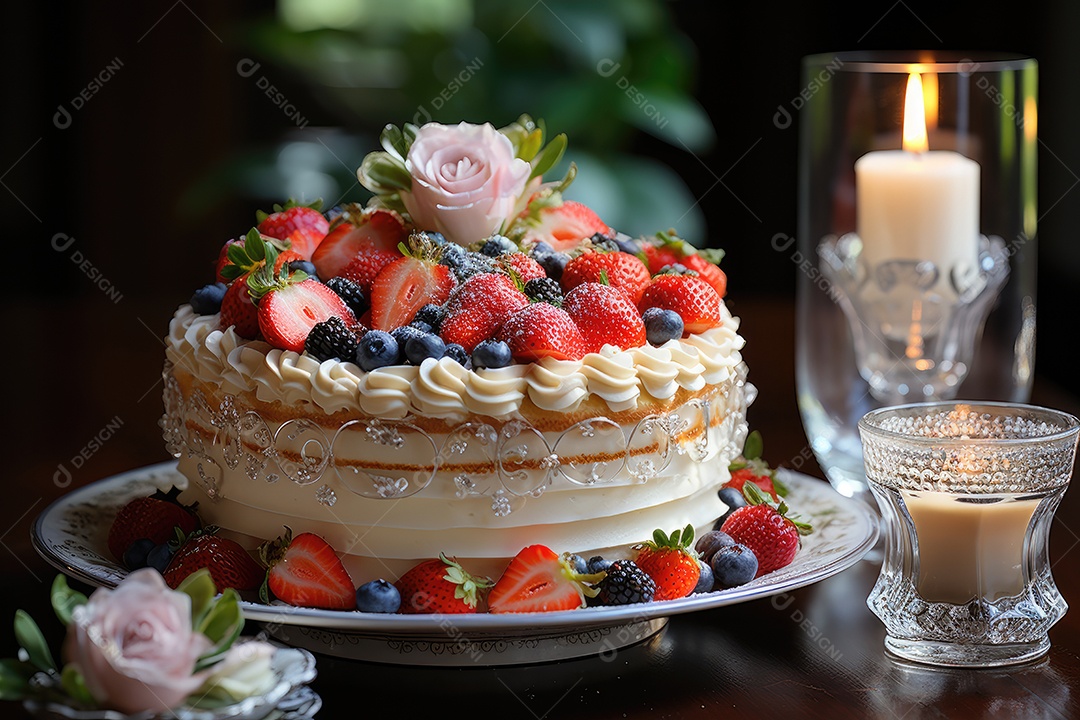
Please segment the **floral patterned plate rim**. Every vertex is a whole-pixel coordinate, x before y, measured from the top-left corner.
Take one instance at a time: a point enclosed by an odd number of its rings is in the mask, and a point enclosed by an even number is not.
[[[813,522],[816,531],[807,537],[791,565],[735,588],[673,600],[617,607],[596,607],[548,613],[455,615],[452,622],[462,632],[530,635],[561,629],[578,629],[622,625],[726,606],[779,594],[823,580],[854,565],[875,545],[878,535],[878,516],[863,502],[839,495],[827,482],[781,468],[782,478],[790,488],[789,503]],[[115,511],[129,499],[186,481],[171,461],[122,473],[85,485],[57,499],[38,516],[31,531],[34,547],[50,564],[71,577],[94,586],[115,586],[128,572],[109,556],[105,537]],[[384,615],[347,611],[333,611],[245,601],[241,604],[246,619],[267,623],[358,632],[416,635],[441,631],[447,621],[442,615]]]

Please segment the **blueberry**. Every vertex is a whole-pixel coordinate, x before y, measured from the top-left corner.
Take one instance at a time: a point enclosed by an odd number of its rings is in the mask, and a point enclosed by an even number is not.
[[[747,502],[740,491],[732,487],[722,487],[718,492],[719,499],[728,506],[728,510],[717,521],[714,525],[714,530],[719,530],[726,519],[737,509],[746,506]]]
[[[617,244],[612,238],[600,233],[595,233],[590,239],[593,246],[599,250],[603,251],[614,252],[620,250]]]
[[[393,614],[397,612],[400,607],[401,601],[400,593],[394,585],[382,579],[366,582],[356,590],[356,602],[357,610],[364,612]]]
[[[451,343],[447,345],[443,356],[454,360],[464,367],[471,368],[469,356],[462,345],[455,343]]]
[[[624,234],[619,233],[615,236],[614,241],[620,251],[637,256],[642,250],[641,245],[638,240]]]
[[[289,270],[293,272],[300,271],[304,272],[308,277],[313,279],[318,280],[318,276],[317,271],[313,263],[305,260],[293,260],[288,263]]]
[[[670,340],[682,338],[684,330],[684,323],[680,315],[676,311],[655,307],[646,309],[642,316],[645,326],[648,343],[658,346]]]
[[[537,263],[541,265],[548,277],[557,281],[561,280],[563,272],[569,260],[569,256],[564,253],[558,252],[554,252],[533,257]]]
[[[506,342],[488,339],[483,341],[476,345],[472,353],[472,363],[474,368],[501,368],[509,365],[512,359],[511,350]]]
[[[219,312],[227,287],[224,283],[214,283],[202,287],[195,291],[189,302],[194,312],[200,315],[211,315]]]
[[[438,332],[443,318],[443,310],[439,305],[433,304],[429,304],[420,308],[415,315],[412,322],[423,322],[430,326],[432,332]]]
[[[393,329],[391,333],[397,343],[398,351],[397,364],[407,363],[406,346],[410,339],[424,335],[423,330],[407,325]]]
[[[724,588],[729,588],[744,584],[755,578],[758,568],[758,561],[755,555],[747,546],[740,544],[725,546],[717,550],[710,563],[717,585]]]
[[[573,571],[578,574],[589,574],[588,567],[586,560],[582,556],[575,554],[571,554],[566,557],[567,562]]]
[[[446,246],[448,242],[443,234],[438,232],[433,232],[429,231],[425,233],[429,239],[437,246]]]
[[[553,247],[545,241],[538,241],[530,248],[530,254],[534,257],[542,255],[554,253],[555,251]]]
[[[517,252],[518,249],[516,245],[506,237],[499,235],[493,235],[481,245],[480,252],[484,255],[490,257],[497,257],[503,254]]]
[[[125,551],[123,555],[123,564],[130,570],[134,570],[142,568],[147,565],[147,555],[156,545],[153,541],[147,538],[141,538],[134,541]]]
[[[148,553],[146,557],[146,566],[156,569],[158,572],[163,574],[168,566],[174,554],[174,550],[167,541],[152,548]]]
[[[324,215],[328,221],[332,223],[335,220],[344,213],[344,208],[340,205],[336,205],[325,211]]]
[[[432,326],[428,323],[424,321],[415,319],[409,323],[409,326],[417,329],[426,334],[432,334]]]
[[[360,340],[357,351],[357,363],[364,371],[370,371],[382,367],[398,363],[399,349],[397,340],[390,334],[384,331],[372,330],[364,334]]]
[[[711,592],[715,584],[715,576],[710,564],[703,561],[699,561],[700,570],[699,581],[690,594]]]
[[[592,574],[606,571],[613,561],[606,559],[601,556],[591,556],[586,565],[588,573]]]
[[[708,563],[719,548],[735,544],[734,539],[727,534],[718,530],[712,530],[701,535],[698,539],[695,545],[695,549],[704,563]]]
[[[420,365],[428,358],[440,359],[444,356],[446,349],[445,343],[439,336],[428,333],[410,338],[406,343],[405,350],[406,356],[409,362],[415,365]]]

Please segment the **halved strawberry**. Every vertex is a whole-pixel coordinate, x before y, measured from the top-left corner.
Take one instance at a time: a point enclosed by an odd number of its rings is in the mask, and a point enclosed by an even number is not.
[[[319,210],[322,204],[321,200],[306,206],[297,204],[292,199],[284,205],[274,205],[275,212],[270,214],[260,211],[257,214],[259,232],[267,236],[289,241],[291,249],[299,254],[306,260],[310,260],[313,253],[327,233],[330,224]]]
[[[651,274],[639,257],[623,252],[586,251],[568,262],[560,279],[564,291],[569,291],[583,283],[602,283],[618,289],[626,293],[633,303],[637,303],[645,289],[651,283]]]
[[[595,575],[579,575],[574,572],[567,561],[546,546],[537,544],[522,549],[512,560],[489,594],[488,605],[491,613],[545,612],[577,609],[585,606],[585,596],[595,596],[596,591],[584,583],[599,582],[603,577],[602,572]]]
[[[400,248],[404,256],[384,267],[376,277],[371,287],[371,320],[373,329],[388,331],[409,323],[421,307],[430,304],[441,305],[446,302],[457,283],[450,269],[438,263],[440,250],[423,236],[413,236],[411,249],[402,244]]]
[[[373,249],[394,250],[408,237],[408,231],[402,219],[396,212],[382,208],[365,209],[356,204],[345,207],[313,254],[311,260],[315,266],[319,277],[324,280],[337,276],[361,251]]]
[[[646,342],[646,329],[641,315],[636,306],[623,291],[603,284],[588,282],[573,287],[564,297],[563,307],[580,330],[587,353],[599,352],[604,345],[611,345],[623,350],[643,346]]]
[[[472,576],[458,563],[441,554],[439,558],[422,562],[407,571],[395,584],[401,596],[400,613],[407,614],[435,613],[442,614],[476,614],[481,594],[492,585],[489,578]]]
[[[381,270],[394,261],[402,257],[400,250],[396,247],[391,250],[379,248],[370,248],[362,250],[355,256],[351,262],[342,269],[339,275],[352,281],[359,285],[364,292],[370,294],[373,282]]]
[[[259,594],[264,602],[268,602],[267,589],[277,598],[291,605],[336,610],[351,610],[355,608],[355,588],[352,580],[333,548],[321,537],[312,533],[302,533],[294,537],[290,528],[286,527],[283,535],[276,540],[266,543],[259,548],[259,555],[267,567],[266,582]]]
[[[470,277],[451,297],[447,304],[445,316],[440,329],[440,336],[448,344],[457,343],[470,353],[480,341],[495,337],[507,318],[528,304],[529,300],[507,275],[493,273],[483,273]]]
[[[509,345],[514,360],[521,362],[533,362],[548,357],[559,360],[579,360],[586,354],[585,343],[577,326],[566,312],[545,302],[538,302],[527,305],[506,320],[499,332],[499,338]]]
[[[274,347],[303,353],[307,336],[315,325],[335,316],[342,318],[349,327],[355,326],[357,322],[352,312],[339,296],[326,286],[314,280],[308,279],[295,284],[288,283],[268,290],[258,301],[258,321],[263,338]]]
[[[556,206],[540,203],[525,210],[519,218],[526,228],[521,244],[543,241],[548,243],[557,251],[563,251],[575,248],[584,240],[598,233],[611,237],[616,233],[593,212],[587,205],[575,201],[564,201]]]
[[[648,308],[657,307],[675,311],[682,317],[684,325],[684,335],[699,333],[722,324],[722,301],[713,287],[696,275],[670,274],[661,274],[654,277],[652,284],[645,290],[638,304],[639,309],[643,314]]]

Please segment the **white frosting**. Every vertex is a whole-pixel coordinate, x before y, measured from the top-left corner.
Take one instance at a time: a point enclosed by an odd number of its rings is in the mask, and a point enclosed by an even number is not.
[[[723,308],[723,325],[680,340],[672,340],[659,347],[645,346],[623,351],[609,345],[579,361],[544,360],[536,363],[470,371],[449,358],[427,360],[420,366],[391,366],[366,373],[354,364],[335,361],[319,362],[309,355],[275,349],[263,342],[242,340],[231,328],[219,330],[219,315],[198,316],[186,305],[179,307],[170,324],[166,353],[171,362],[204,383],[215,385],[232,394],[252,391],[260,401],[295,406],[315,405],[327,413],[344,411],[397,419],[412,413],[439,418],[456,418],[470,413],[505,419],[518,415],[526,397],[542,411],[573,412],[590,396],[600,397],[613,413],[634,408],[642,394],[658,400],[669,400],[680,389],[697,392],[707,384],[720,384],[735,376],[744,342],[737,332],[739,323]]]

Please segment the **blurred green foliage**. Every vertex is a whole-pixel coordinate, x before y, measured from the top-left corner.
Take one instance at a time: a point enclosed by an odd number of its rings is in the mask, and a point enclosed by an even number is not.
[[[274,151],[251,156],[230,174],[257,196],[276,201],[287,195],[322,196],[328,201],[367,199],[351,175],[367,151],[377,149],[377,135],[384,123],[488,121],[499,128],[525,112],[545,122],[549,134],[566,132],[571,142],[563,163],[547,176],[560,178],[570,160],[577,163],[581,172],[567,196],[588,203],[611,225],[630,234],[650,233],[674,225],[688,240],[702,241],[705,221],[693,194],[669,166],[640,152],[643,147],[654,154],[706,152],[716,139],[712,123],[691,92],[695,82],[696,47],[674,24],[666,3],[656,0],[390,0],[279,0],[277,15],[248,28],[247,41],[258,60],[301,86],[336,130],[312,126],[289,134]]]

